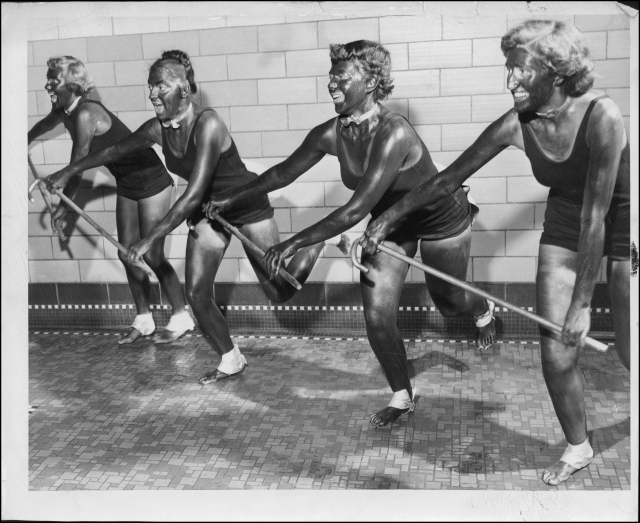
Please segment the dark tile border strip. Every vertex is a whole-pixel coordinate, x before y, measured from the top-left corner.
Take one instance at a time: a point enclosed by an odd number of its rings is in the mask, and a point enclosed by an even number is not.
[[[362,306],[231,305],[219,307],[232,333],[308,336],[367,336]],[[111,329],[126,330],[131,324],[135,316],[135,307],[131,304],[68,304],[62,305],[41,304],[29,306],[29,326],[30,330],[53,329]],[[472,318],[444,318],[435,307],[415,307],[399,307],[397,322],[398,328],[403,337],[458,339],[474,340],[475,328]],[[510,339],[518,338],[539,339],[538,326],[533,322],[501,307],[496,307],[497,338]],[[609,309],[592,308],[592,331],[603,333],[613,333],[613,316]],[[152,305],[152,311],[157,328],[161,329],[168,323],[172,309],[167,305]],[[202,333],[197,327],[195,333]],[[526,307],[532,312],[534,307]]]
[[[29,304],[34,305],[91,304],[134,304],[127,283],[30,283],[29,288]],[[362,300],[359,283],[330,283],[308,282],[286,305],[292,306],[362,306]],[[220,305],[279,305],[269,301],[258,283],[216,283],[214,287],[216,303]],[[476,282],[474,285],[500,298],[520,307],[534,307],[536,303],[535,283],[488,283]],[[409,307],[430,307],[434,305],[424,283],[409,283],[404,286],[401,297],[400,306]],[[597,283],[592,302],[593,308],[610,308],[611,304],[606,283]],[[153,305],[167,305],[168,301],[164,297],[158,284],[150,284],[150,300]]]

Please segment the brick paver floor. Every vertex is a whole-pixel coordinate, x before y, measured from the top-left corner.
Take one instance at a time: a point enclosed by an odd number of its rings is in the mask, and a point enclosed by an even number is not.
[[[404,416],[390,428],[378,429],[369,426],[369,415],[387,405],[391,392],[366,340],[324,339],[237,338],[250,366],[241,377],[203,386],[196,381],[201,374],[216,368],[219,358],[201,337],[186,337],[171,345],[157,345],[147,340],[119,347],[114,333],[32,333],[30,337],[30,486],[31,490],[246,489],[482,489],[505,490],[604,490],[630,489],[630,420],[629,375],[612,351],[604,355],[586,349],[582,361],[588,417],[595,455],[593,463],[559,487],[547,487],[539,478],[545,466],[558,459],[566,446],[540,371],[539,345],[529,342],[501,343],[483,354],[462,342],[414,340],[407,343],[420,395],[415,414]]]

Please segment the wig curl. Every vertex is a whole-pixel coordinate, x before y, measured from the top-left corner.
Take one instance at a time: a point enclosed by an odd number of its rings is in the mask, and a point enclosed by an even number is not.
[[[526,50],[550,70],[563,79],[561,86],[567,96],[578,97],[584,94],[592,87],[595,77],[593,71],[594,67],[585,37],[575,26],[558,21],[542,20],[528,20],[512,28],[501,39],[501,50],[505,56],[512,50],[519,47]]]
[[[65,86],[67,90],[80,96],[88,94],[93,89],[95,85],[83,62],[76,58],[71,56],[62,56],[58,57],[52,57],[47,60],[48,69],[54,72],[60,71],[65,81]]]
[[[374,92],[374,96],[376,100],[385,100],[394,89],[393,80],[390,75],[391,73],[391,57],[389,51],[379,44],[375,42],[366,40],[360,40],[344,44],[330,44],[330,58],[333,65],[335,65],[339,62],[353,62],[366,79],[375,78],[379,81]]]
[[[182,66],[185,71],[185,78],[188,83],[192,93],[197,93],[197,86],[195,82],[195,75],[189,56],[186,52],[179,50],[171,50],[163,52],[161,58],[156,61],[151,67],[152,70],[163,65],[165,63],[174,63]]]

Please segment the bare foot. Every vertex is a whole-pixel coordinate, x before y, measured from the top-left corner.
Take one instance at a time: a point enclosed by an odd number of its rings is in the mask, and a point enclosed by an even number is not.
[[[198,380],[201,385],[203,385],[231,377],[238,376],[244,372],[248,365],[244,356],[238,352],[238,356],[234,364],[227,363],[223,360],[217,369],[202,376]],[[234,345],[234,350],[238,350],[236,345]],[[222,367],[225,370],[221,370]]]
[[[382,428],[392,423],[403,414],[412,412],[416,409],[417,393],[418,391],[416,387],[413,387],[411,392],[412,396],[412,400],[410,398],[408,390],[404,390],[396,392],[388,406],[371,416],[370,423],[378,428]]]
[[[199,378],[198,382],[202,385],[219,381],[230,377],[234,377],[238,376],[243,373],[246,368],[249,364],[245,364],[240,371],[230,374],[224,372],[217,369],[204,375]]]
[[[483,351],[489,348],[494,342],[496,333],[495,324],[495,320],[493,313],[495,306],[494,301],[486,300],[489,309],[486,312],[479,316],[474,317],[476,325],[476,347]]]
[[[542,475],[542,480],[549,485],[555,486],[567,480],[571,475],[585,467],[589,464],[591,460],[585,465],[583,467],[577,468],[560,460],[545,469]]]
[[[142,334],[138,329],[132,327],[128,333],[123,337],[118,342],[119,345],[126,344],[130,344],[137,340]]]
[[[187,330],[179,331],[175,331],[165,330],[154,338],[154,342],[158,344],[168,344],[174,342],[187,332]]]
[[[487,350],[494,343],[495,339],[496,332],[495,325],[495,318],[492,318],[489,324],[483,327],[477,327],[476,334],[476,347],[482,351]]]
[[[409,408],[405,409],[400,409],[392,407],[386,407],[378,412],[372,415],[370,419],[370,423],[378,428],[382,428],[395,421],[399,417],[403,414],[408,412],[411,410]]]
[[[339,243],[335,246],[345,255],[350,255],[351,243],[350,239],[346,233],[342,233],[344,234],[341,234]]]

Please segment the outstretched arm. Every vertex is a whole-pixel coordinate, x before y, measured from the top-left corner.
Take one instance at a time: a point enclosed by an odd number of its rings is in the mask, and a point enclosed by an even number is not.
[[[28,144],[43,134],[54,129],[58,125],[62,123],[62,119],[58,110],[52,110],[46,117],[36,123],[28,133]]]
[[[195,138],[197,146],[195,163],[186,190],[165,216],[150,232],[147,236],[134,244],[129,248],[128,259],[130,263],[138,262],[143,255],[148,251],[156,240],[164,237],[177,227],[201,204],[206,190],[209,185],[220,156],[222,146],[226,135],[224,123],[216,113],[206,112],[200,117],[195,130]]]
[[[89,154],[91,144],[95,135],[100,118],[94,106],[81,106],[74,115],[74,123],[72,137],[73,145],[71,155],[70,164],[77,162]],[[63,192],[68,198],[73,199],[80,184],[83,172],[79,172],[78,175],[73,177],[64,188]],[[62,201],[51,217],[53,231],[58,227],[62,227],[60,221],[66,214],[69,207]]]
[[[617,106],[609,99],[602,99],[596,106],[591,116],[587,133],[587,140],[590,151],[590,157],[581,215],[581,230],[579,239],[577,256],[578,264],[575,284],[571,304],[567,313],[563,329],[563,343],[574,346],[578,345],[582,346],[590,327],[590,306],[596,281],[602,260],[605,235],[604,221],[610,206],[619,167],[622,151],[626,145],[626,136],[623,119]]]
[[[410,192],[401,200],[387,210],[369,225],[361,242],[363,249],[370,254],[375,254],[378,245],[391,231],[396,223],[406,216],[419,209],[427,207],[454,193],[468,178],[503,150],[510,145],[517,145],[517,138],[519,131],[519,121],[514,111],[510,111],[487,127],[476,141],[455,160],[449,167]]]
[[[301,144],[289,158],[267,170],[255,180],[245,185],[222,194],[214,194],[205,206],[205,211],[208,217],[212,219],[214,212],[218,213],[228,209],[238,204],[244,200],[251,199],[289,185],[316,164],[328,153],[332,152],[331,143],[335,141],[335,118],[312,129]]]
[[[110,161],[114,161],[127,156],[136,151],[150,147],[155,143],[162,143],[161,135],[159,130],[157,120],[154,118],[144,123],[138,130],[112,145],[103,149],[94,152],[73,163],[61,170],[45,178],[48,190],[52,192],[59,189],[63,189],[73,177],[81,175],[85,170],[103,165]]]
[[[391,122],[388,126],[380,130],[374,138],[367,169],[349,201],[318,222],[289,239],[268,250],[265,255],[265,262],[272,276],[276,274],[284,260],[303,247],[315,244],[344,232],[367,216],[396,178],[402,164],[410,150],[410,143],[406,135],[407,131],[401,122]]]

